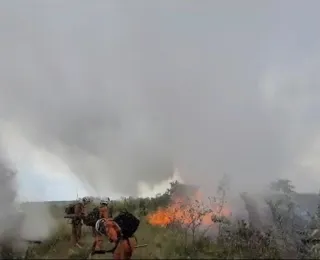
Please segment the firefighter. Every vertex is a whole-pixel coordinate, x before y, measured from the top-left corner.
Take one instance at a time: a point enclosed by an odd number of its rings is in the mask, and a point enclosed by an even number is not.
[[[84,198],[74,205],[74,213],[75,217],[71,220],[72,228],[72,243],[80,248],[81,248],[80,241],[82,232],[83,218],[86,214],[86,207],[90,202],[91,201],[90,198],[86,197],[84,197]]]
[[[112,250],[114,260],[127,260],[131,259],[133,252],[137,245],[137,241],[135,237],[134,236],[126,237],[123,236],[121,229],[117,223],[111,218],[105,219],[107,218],[103,218],[96,222],[96,229],[98,233],[102,236],[103,235],[107,236],[110,242],[115,244],[114,250]],[[97,245],[96,240],[94,246],[94,251],[98,251],[101,250],[101,244]]]
[[[100,201],[99,212],[99,218],[97,219],[103,219],[101,218],[107,219],[110,217],[109,212],[109,208],[108,208],[110,201],[110,200],[108,197],[106,200],[102,200]],[[98,232],[97,232],[95,227],[93,227],[93,234],[95,242],[95,250],[101,250],[101,247],[103,243],[103,236]]]
[[[110,213],[109,210],[110,198],[105,199],[107,200],[101,200],[100,203],[99,212],[100,216],[99,214],[99,219],[102,218],[106,218],[113,217],[108,213]]]

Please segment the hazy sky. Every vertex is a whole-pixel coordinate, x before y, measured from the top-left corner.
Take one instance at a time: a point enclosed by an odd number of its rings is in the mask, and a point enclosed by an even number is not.
[[[2,144],[19,169],[26,196],[34,196],[27,179],[31,179],[34,187],[43,187],[47,198],[70,196],[61,183],[68,183],[73,194],[78,182],[72,180],[79,178],[87,192],[105,195],[136,195],[140,184],[155,185],[171,177],[174,168],[178,167],[184,181],[208,188],[214,186],[223,173],[228,173],[238,190],[257,188],[262,184],[279,177],[289,177],[300,190],[318,190],[320,186],[319,168],[320,138],[320,99],[319,72],[320,64],[319,1],[204,1],[173,0],[169,1],[90,1],[8,0],[0,2],[0,111]],[[59,190],[59,195],[53,195],[53,190]]]

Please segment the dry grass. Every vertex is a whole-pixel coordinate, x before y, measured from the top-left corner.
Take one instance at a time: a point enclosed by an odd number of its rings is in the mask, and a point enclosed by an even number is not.
[[[296,206],[291,199],[291,191],[285,193],[281,200],[271,201],[266,201],[272,215],[272,225],[263,227],[253,204],[246,194],[241,194],[248,212],[250,223],[241,220],[236,223],[232,223],[220,215],[225,203],[226,188],[220,186],[220,193],[213,201],[218,204],[220,209],[214,217],[217,233],[215,237],[208,237],[204,231],[202,225],[183,225],[178,221],[165,227],[153,226],[146,221],[145,215],[149,212],[156,210],[159,206],[165,207],[169,203],[167,194],[157,200],[139,200],[129,199],[123,202],[117,202],[114,206],[117,211],[123,208],[129,208],[133,212],[141,215],[141,224],[136,234],[139,244],[148,243],[147,247],[137,249],[134,254],[133,259],[210,259],[214,258],[233,259],[285,259],[289,258],[300,259],[310,258],[319,259],[320,255],[316,246],[301,243],[303,237],[294,220],[296,217],[293,209]],[[58,219],[58,228],[54,234],[40,246],[34,246],[28,255],[28,259],[84,259],[88,257],[93,240],[90,228],[84,228],[82,241],[85,245],[82,249],[71,247],[69,240],[70,239],[71,229],[66,220]],[[195,215],[195,223],[199,223],[203,210],[199,204],[192,208],[197,211]],[[312,223],[313,229],[320,226],[320,217],[315,216]],[[304,234],[312,231],[311,226],[307,225],[303,227]],[[110,259],[111,255],[93,257],[99,259]],[[111,248],[110,244],[105,240],[105,248]],[[59,211],[63,211],[63,207],[60,207]],[[318,215],[320,216],[320,206]]]

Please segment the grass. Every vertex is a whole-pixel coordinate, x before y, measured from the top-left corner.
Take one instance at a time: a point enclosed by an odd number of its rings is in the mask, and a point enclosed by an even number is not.
[[[145,219],[142,219],[141,224],[136,234],[139,244],[148,244],[147,247],[138,248],[134,254],[133,259],[151,259],[174,258],[178,258],[180,249],[179,247],[181,236],[179,237],[170,230],[162,227],[155,227],[147,223]],[[71,247],[70,240],[71,227],[66,227],[66,223],[61,223],[61,227],[57,230],[56,234],[53,234],[51,238],[46,241],[41,245],[33,247],[28,257],[30,259],[84,259],[88,257],[93,240],[91,230],[84,228],[83,236],[81,242],[84,243],[84,247],[80,249],[76,247]],[[106,248],[113,247],[106,239],[104,243]],[[95,258],[102,258],[106,259],[112,255],[106,255],[104,256],[98,256]]]
[[[258,216],[254,205],[245,193],[240,196],[246,205],[250,222],[240,220],[233,222],[221,215],[225,202],[226,189],[220,187],[220,192],[214,200],[216,211],[212,218],[215,222],[216,234],[212,236],[212,227],[199,225],[203,216],[203,211],[207,213],[207,209],[202,207],[198,202],[191,204],[191,209],[185,207],[181,208],[190,215],[187,216],[193,216],[188,224],[182,223],[180,219],[175,219],[169,225],[163,226],[150,225],[145,216],[161,207],[165,209],[170,206],[170,198],[175,187],[176,183],[164,194],[153,199],[136,199],[132,198],[115,202],[113,206],[115,213],[124,208],[140,216],[141,222],[140,226],[136,233],[138,244],[148,244],[148,246],[136,249],[132,259],[211,259],[215,258],[232,259],[286,259],[291,258],[297,259],[320,258],[319,250],[317,245],[301,243],[303,236],[309,233],[320,226],[320,207],[313,217],[312,223],[304,223],[302,235],[297,225],[296,216],[293,209],[296,205],[292,200],[292,191],[282,193],[281,199],[266,200],[266,204],[269,208],[271,213],[271,225],[262,227],[254,224],[262,222],[257,220]],[[87,259],[90,251],[93,240],[91,228],[83,226],[83,236],[81,241],[85,246],[81,249],[72,247],[70,241],[71,227],[63,217],[63,205],[53,205],[52,209],[57,220],[57,228],[55,233],[42,244],[30,248],[27,259]],[[111,259],[112,255],[108,255],[93,256],[94,259]],[[105,249],[112,247],[105,239]]]

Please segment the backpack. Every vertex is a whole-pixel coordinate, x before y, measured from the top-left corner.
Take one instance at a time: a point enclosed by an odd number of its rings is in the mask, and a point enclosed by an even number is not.
[[[83,223],[87,226],[95,227],[96,222],[98,221],[100,216],[99,207],[95,207],[83,220]]]
[[[69,204],[65,209],[65,214],[69,215],[74,214],[75,214],[75,204]]]
[[[138,228],[140,224],[140,220],[137,218],[132,214],[126,211],[122,212],[117,216],[113,219],[118,225],[121,229],[122,234],[123,238],[128,238],[132,237]]]

